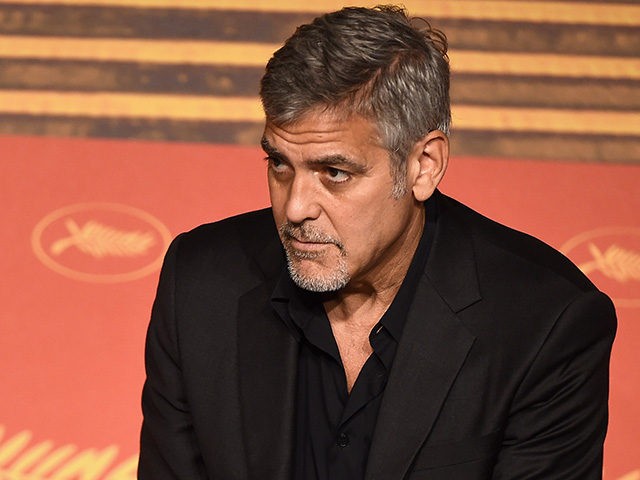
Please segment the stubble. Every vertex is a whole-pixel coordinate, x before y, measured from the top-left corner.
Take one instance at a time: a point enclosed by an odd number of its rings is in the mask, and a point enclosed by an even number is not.
[[[344,288],[350,280],[346,258],[347,254],[343,244],[337,239],[307,224],[297,225],[287,222],[279,227],[280,236],[286,253],[288,270],[291,278],[298,287],[313,292],[332,292]],[[323,243],[329,247],[318,251],[302,251],[293,247],[292,239],[306,242]],[[335,265],[329,267],[321,265],[324,258],[334,254],[329,249],[338,249]],[[305,261],[310,262],[316,261],[318,266],[315,273],[307,272],[303,265]]]

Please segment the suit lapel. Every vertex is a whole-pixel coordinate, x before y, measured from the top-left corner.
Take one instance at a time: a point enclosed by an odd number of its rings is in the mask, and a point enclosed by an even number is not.
[[[475,339],[458,318],[456,313],[480,299],[472,241],[462,225],[449,210],[448,199],[437,194],[438,207],[436,232],[425,272],[417,288],[385,391],[369,455],[366,479],[403,478],[410,467],[414,457],[427,438],[439,414],[440,410]]]
[[[266,247],[258,258],[262,270],[269,278],[239,298],[238,323],[238,368],[243,431],[247,454],[249,478],[289,479],[291,475],[292,451],[294,436],[295,388],[298,349],[298,343],[271,307],[270,298],[277,277],[275,273],[282,268],[282,254],[279,243]]]
[[[416,298],[408,318],[385,391],[370,452],[366,478],[403,478],[417,452],[428,435],[437,417],[443,402],[475,339],[463,326],[425,278],[418,288],[420,294]]]

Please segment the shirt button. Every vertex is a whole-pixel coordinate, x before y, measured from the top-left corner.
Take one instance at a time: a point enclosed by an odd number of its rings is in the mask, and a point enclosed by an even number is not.
[[[349,445],[350,441],[349,436],[345,433],[340,433],[337,439],[337,445],[342,448],[346,447]]]

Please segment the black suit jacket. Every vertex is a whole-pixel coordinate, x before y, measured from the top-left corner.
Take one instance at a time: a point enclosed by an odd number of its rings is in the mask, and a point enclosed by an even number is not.
[[[421,479],[595,479],[601,476],[603,442],[607,424],[608,362],[615,329],[615,314],[611,302],[565,257],[536,239],[497,224],[436,191],[436,230],[432,251],[412,303],[381,406],[368,461],[366,480]],[[161,276],[146,345],[147,378],[143,394],[143,420],[139,477],[148,480],[179,479],[288,479],[291,471],[297,343],[268,302],[276,280],[285,263],[270,210],[261,210],[200,227],[177,238],[168,251]]]

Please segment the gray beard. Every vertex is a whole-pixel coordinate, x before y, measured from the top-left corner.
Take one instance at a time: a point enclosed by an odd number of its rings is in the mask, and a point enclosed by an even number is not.
[[[310,252],[304,252],[290,251],[285,247],[288,269],[291,278],[297,286],[305,290],[316,292],[331,292],[339,290],[345,287],[350,282],[350,276],[347,270],[347,266],[343,256],[340,257],[338,264],[335,269],[324,275],[320,275],[312,276],[303,274],[299,269],[298,259],[310,259],[317,258],[318,254]]]
[[[298,287],[313,292],[330,292],[342,289],[349,283],[350,277],[345,259],[347,255],[343,245],[337,240],[305,224],[297,226],[287,222],[279,228],[286,254],[288,269],[291,278]],[[305,275],[300,270],[299,260],[312,260],[324,254],[324,252],[304,252],[293,249],[287,239],[293,237],[334,244],[339,249],[340,253],[337,266],[331,271],[323,275]]]

